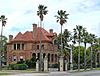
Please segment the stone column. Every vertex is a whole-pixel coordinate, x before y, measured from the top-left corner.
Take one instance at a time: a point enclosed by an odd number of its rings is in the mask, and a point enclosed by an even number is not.
[[[44,62],[44,71],[48,71],[48,60],[46,56],[45,55]]]
[[[20,45],[20,50],[22,50],[22,42]]]
[[[36,70],[38,73],[39,69],[39,60],[37,60],[36,63]]]
[[[36,52],[36,70],[38,73],[39,69],[39,62],[38,57]]]
[[[69,70],[67,68],[67,63],[68,65],[67,60],[65,60],[65,71]]]
[[[63,66],[64,68],[63,62],[64,64],[63,60],[63,57],[61,56],[59,60],[60,66],[60,71],[63,71]]]
[[[18,50],[17,47],[17,43],[16,46],[16,50]]]

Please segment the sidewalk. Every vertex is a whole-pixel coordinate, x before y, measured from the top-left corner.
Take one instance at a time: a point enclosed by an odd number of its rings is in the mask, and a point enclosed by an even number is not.
[[[81,72],[92,71],[90,69],[84,70],[85,69],[80,69],[80,71],[76,70],[72,70],[64,71],[61,72],[56,70],[57,69],[53,70],[55,69],[51,69],[50,71],[46,72],[38,72],[31,70],[32,71],[24,70],[4,70],[0,71],[0,76],[47,76],[52,73],[70,73]],[[93,70],[95,70],[94,68]]]

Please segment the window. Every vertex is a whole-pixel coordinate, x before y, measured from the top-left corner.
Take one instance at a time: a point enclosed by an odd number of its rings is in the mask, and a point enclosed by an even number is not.
[[[57,54],[55,54],[55,62],[57,62]]]
[[[37,49],[39,49],[39,45],[37,45]]]
[[[16,44],[14,44],[14,50],[16,50]]]
[[[17,44],[17,50],[20,50],[20,44]]]
[[[24,50],[24,44],[22,44],[22,50]]]
[[[52,53],[51,58],[52,63],[54,60],[54,55]]]
[[[42,49],[44,49],[44,45],[42,45]]]
[[[48,54],[48,62],[50,62],[50,54]]]
[[[20,56],[20,61],[23,61],[23,56]]]
[[[16,61],[16,56],[14,54],[13,59],[13,61]]]

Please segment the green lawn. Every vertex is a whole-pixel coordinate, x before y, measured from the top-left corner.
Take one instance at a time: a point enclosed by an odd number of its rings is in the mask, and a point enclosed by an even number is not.
[[[34,73],[36,71],[33,69],[29,69],[25,70],[1,70],[0,72],[0,76],[3,75],[9,75],[19,73]]]

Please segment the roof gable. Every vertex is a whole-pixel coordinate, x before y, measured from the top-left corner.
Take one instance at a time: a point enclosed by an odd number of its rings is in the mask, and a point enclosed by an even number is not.
[[[20,31],[12,41],[22,41],[23,39],[23,35]]]
[[[40,32],[41,30],[42,38],[41,36],[43,42],[44,41],[50,41],[48,42],[52,41],[52,36],[53,38],[54,34],[48,32],[44,29],[39,27],[35,28],[37,29],[36,34],[37,32],[36,39],[37,40],[34,40],[33,31],[26,31],[23,35],[20,31],[12,41],[38,41],[39,43],[40,39]]]

